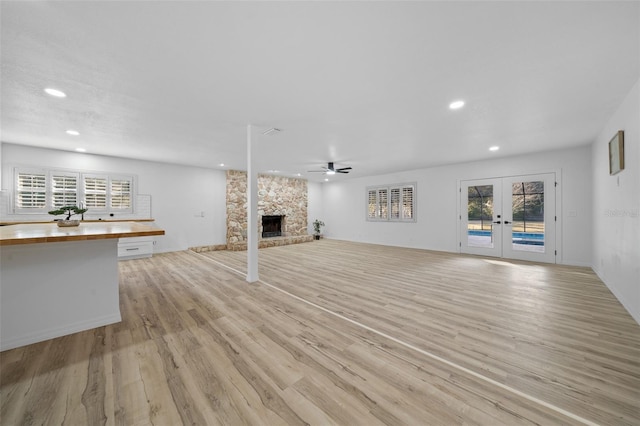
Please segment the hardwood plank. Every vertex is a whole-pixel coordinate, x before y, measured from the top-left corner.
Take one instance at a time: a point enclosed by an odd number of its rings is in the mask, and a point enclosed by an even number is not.
[[[607,400],[610,395],[618,395],[617,403],[612,410],[601,410],[593,417],[632,423],[638,419],[640,342],[638,326],[593,272],[585,268],[502,261],[418,250],[377,247],[326,240],[313,243],[313,254],[322,268],[298,268],[308,255],[306,244],[289,251],[286,247],[269,249],[267,255],[261,256],[260,275],[262,279],[295,294],[413,344],[511,386],[523,386],[541,398],[550,395],[553,400],[589,414],[598,400]],[[237,253],[218,252],[206,255],[243,270],[242,260]],[[382,297],[404,309],[378,305]],[[618,412],[626,413],[620,420]],[[577,391],[586,386],[587,392]],[[350,270],[349,264],[358,265]]]
[[[122,323],[116,324],[0,353],[0,417],[2,424],[96,424],[119,425],[173,424],[324,424],[580,424],[580,417],[597,424],[640,425],[640,328],[590,269],[536,264],[328,240],[309,243],[260,250],[260,277],[267,283],[327,310],[316,307],[262,283],[247,284],[242,276],[219,265],[219,261],[243,272],[247,253],[222,251],[202,253],[178,252],[119,263]],[[578,417],[570,417],[535,401],[541,400]]]

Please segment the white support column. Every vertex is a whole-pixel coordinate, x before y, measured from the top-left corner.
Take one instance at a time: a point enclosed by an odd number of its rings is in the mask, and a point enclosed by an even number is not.
[[[259,280],[258,271],[258,230],[257,221],[258,217],[257,210],[257,174],[253,160],[252,143],[252,129],[250,123],[247,127],[247,272],[246,281],[252,283]]]

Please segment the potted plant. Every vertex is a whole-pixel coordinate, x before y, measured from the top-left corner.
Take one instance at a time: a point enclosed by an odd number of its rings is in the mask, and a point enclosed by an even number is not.
[[[84,214],[88,209],[84,208],[80,208],[74,205],[70,205],[64,206],[56,210],[49,211],[48,213],[55,216],[66,214],[67,215],[65,219],[56,220],[59,227],[78,226],[80,222],[79,220],[72,220],[71,217],[78,214]]]
[[[324,222],[316,219],[313,223],[314,231],[314,235],[316,240],[319,240],[320,238],[321,231],[321,227],[325,226]]]

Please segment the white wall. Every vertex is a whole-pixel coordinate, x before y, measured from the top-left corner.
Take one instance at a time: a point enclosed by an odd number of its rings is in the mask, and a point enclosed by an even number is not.
[[[558,218],[558,228],[561,232],[558,247],[558,263],[587,266],[591,265],[591,241],[590,232],[592,216],[591,211],[591,149],[587,146],[575,148],[492,160],[430,168],[323,184],[325,226],[325,235],[329,238],[357,241],[370,243],[454,252],[458,251],[458,225],[457,214],[459,201],[458,180],[473,179],[558,171],[559,189],[561,197],[557,206]],[[366,187],[370,186],[417,181],[417,223],[366,222]],[[568,212],[573,212],[575,216],[568,217]]]
[[[594,213],[593,228],[593,269],[627,309],[638,323],[640,323],[640,134],[640,79],[602,131],[592,146],[593,168],[593,209]],[[618,130],[624,130],[624,145],[625,169],[615,176],[609,176],[608,143]]]
[[[319,183],[308,181],[308,223],[307,230],[308,234],[313,234],[314,232],[312,223],[317,219],[323,221],[324,219],[324,211],[322,202],[323,196],[323,185]]]
[[[137,176],[137,193],[151,195],[151,214],[157,226],[165,230],[165,236],[156,237],[155,252],[179,251],[196,246],[219,244],[226,244],[226,178],[225,171],[168,164],[45,149],[2,143],[2,193],[3,201],[2,220],[8,221],[25,218],[25,216],[12,216],[6,201],[11,195],[13,166],[38,166],[53,168],[132,174]]]

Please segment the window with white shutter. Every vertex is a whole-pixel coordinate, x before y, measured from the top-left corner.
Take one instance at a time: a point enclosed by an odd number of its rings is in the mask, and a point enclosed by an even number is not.
[[[375,190],[369,190],[368,193],[368,218],[371,219],[375,219],[377,216],[377,191]]]
[[[78,171],[66,171],[41,169],[14,168],[15,196],[13,202],[13,212],[17,214],[30,213],[45,214],[51,210],[70,205],[82,206],[89,209],[89,213],[133,213],[134,187],[134,177],[130,175],[116,175],[85,173]]]
[[[84,187],[84,193],[85,207],[93,211],[97,211],[99,212],[106,211],[107,203],[107,176],[83,175]]]
[[[367,220],[374,221],[393,221],[416,222],[416,216],[415,183],[407,184],[387,185],[379,187],[373,187],[367,188]]]
[[[133,196],[133,176],[111,176],[103,175],[83,174],[85,207],[96,213],[105,212],[116,212],[121,213],[134,211],[132,202]]]
[[[389,190],[385,188],[383,189],[378,189],[378,218],[383,219],[388,219],[388,200],[387,195]]]
[[[413,186],[406,186],[402,188],[402,218],[406,220],[413,219],[414,215],[414,205]]]
[[[46,172],[42,171],[31,171],[26,170],[22,171],[16,171],[15,176],[16,189],[15,208],[16,212],[44,212],[47,206],[46,197],[47,192],[46,179]]]
[[[78,197],[78,173],[69,173],[53,172],[49,175],[51,176],[52,196],[52,208],[58,208],[70,205],[77,205]]]
[[[391,188],[390,193],[390,219],[394,220],[400,219],[400,188]]]
[[[131,195],[132,179],[122,178],[112,178],[110,182],[110,204],[112,209],[120,209],[118,210],[129,209],[132,207],[131,200],[132,199]]]

